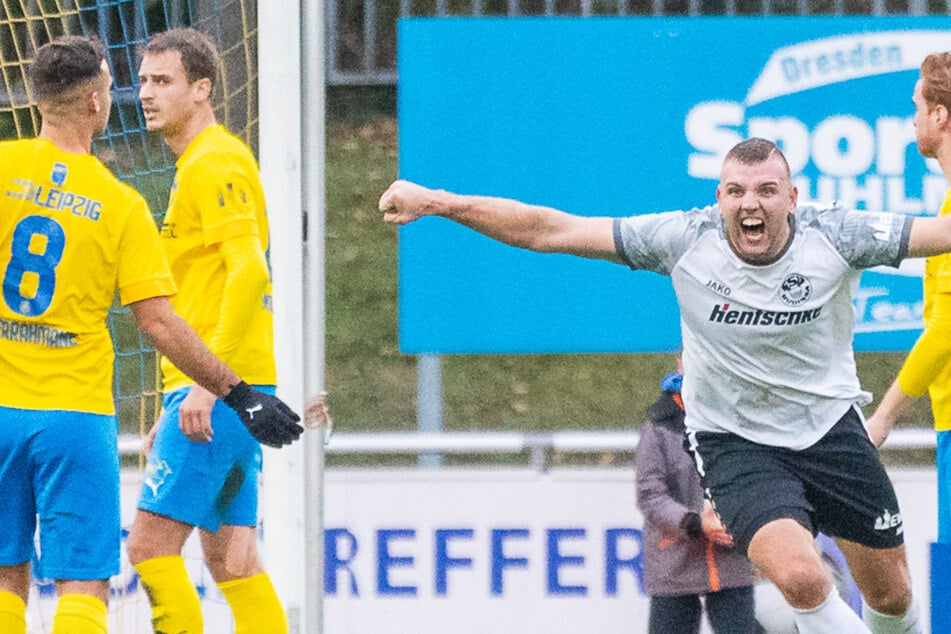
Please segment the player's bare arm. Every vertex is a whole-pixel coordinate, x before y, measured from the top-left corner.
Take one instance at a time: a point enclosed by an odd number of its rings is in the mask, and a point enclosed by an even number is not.
[[[234,409],[250,433],[261,442],[275,448],[290,444],[297,440],[304,428],[296,423],[301,419],[291,408],[278,398],[259,392],[240,379],[227,365],[214,355],[195,332],[174,310],[166,297],[156,297],[129,304],[140,329],[154,339],[156,348],[181,370],[198,384],[223,400],[225,404]]]
[[[918,217],[914,218],[909,238],[908,257],[926,257],[951,252],[951,215],[945,215],[934,217]]]
[[[460,195],[441,190],[432,190],[410,182],[401,180],[393,183],[381,197],[378,208],[384,213],[384,221],[396,224],[407,224],[425,216],[440,216],[464,225],[501,242],[517,247],[544,253],[566,253],[586,257],[618,261],[613,234],[613,219],[609,217],[588,217],[569,214],[549,207],[530,205],[509,199],[492,197]]]
[[[867,419],[867,426],[870,439],[876,447],[880,447],[884,443],[896,422],[907,416],[914,398],[904,394],[900,388],[897,381],[894,381],[883,396],[879,405],[872,416]]]
[[[166,297],[155,297],[132,303],[130,307],[140,329],[153,338],[157,350],[198,383],[219,397],[225,397],[240,380],[235,373],[212,354],[199,337],[175,311]]]

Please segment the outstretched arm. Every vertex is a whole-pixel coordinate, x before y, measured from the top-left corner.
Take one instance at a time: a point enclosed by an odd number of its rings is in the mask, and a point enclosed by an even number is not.
[[[400,180],[393,183],[380,198],[379,208],[384,214],[385,221],[397,224],[406,224],[425,216],[440,216],[454,221],[501,242],[517,247],[539,252],[572,254],[585,257],[619,261],[614,245],[613,219],[609,217],[588,217],[573,215],[548,207],[530,205],[509,199],[480,196],[461,195],[441,190],[432,190],[407,181]]]
[[[951,252],[951,213],[935,217],[915,217],[910,231],[908,247],[908,257],[926,257]]]

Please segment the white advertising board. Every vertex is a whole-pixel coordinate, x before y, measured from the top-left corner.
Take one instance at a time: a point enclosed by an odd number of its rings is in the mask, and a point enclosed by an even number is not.
[[[326,631],[336,634],[514,632],[564,634],[583,632],[639,634],[646,632],[648,603],[639,581],[641,515],[635,509],[632,469],[537,470],[481,470],[329,471],[326,504],[327,546],[325,597]],[[936,537],[935,476],[931,469],[891,469],[891,474],[902,505],[911,571],[918,599],[927,621],[929,544]]]
[[[331,469],[326,472],[325,527],[324,631],[328,634],[456,634],[493,632],[537,634],[570,634],[581,632],[640,634],[646,632],[648,601],[640,584],[640,516],[635,507],[631,468],[534,470],[530,469],[440,469]],[[926,621],[928,606],[929,543],[936,537],[936,478],[932,469],[890,469],[904,513],[909,560],[914,586]],[[114,580],[109,632],[149,634],[149,608],[138,581],[127,566]],[[196,540],[187,544],[189,569],[203,599],[207,632],[231,632],[230,612],[203,566]],[[43,582],[30,600],[30,634],[47,633],[55,603],[51,585]],[[126,473],[122,479],[123,524],[130,525],[138,492],[138,474]]]

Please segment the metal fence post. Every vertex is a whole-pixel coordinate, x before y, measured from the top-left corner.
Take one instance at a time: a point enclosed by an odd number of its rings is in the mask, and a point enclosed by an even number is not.
[[[443,428],[442,420],[443,416],[443,396],[441,370],[441,359],[439,355],[430,353],[419,355],[417,365],[417,406],[418,426],[419,432],[441,432]],[[441,454],[437,451],[420,451],[419,456],[419,463],[421,467],[433,468],[441,466]]]

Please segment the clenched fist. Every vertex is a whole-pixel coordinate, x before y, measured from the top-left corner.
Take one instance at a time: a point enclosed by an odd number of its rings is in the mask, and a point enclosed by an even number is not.
[[[407,224],[425,215],[438,215],[444,207],[440,205],[440,200],[447,192],[432,190],[405,180],[396,180],[382,195],[379,202],[379,208],[384,214],[383,221],[399,224]]]

